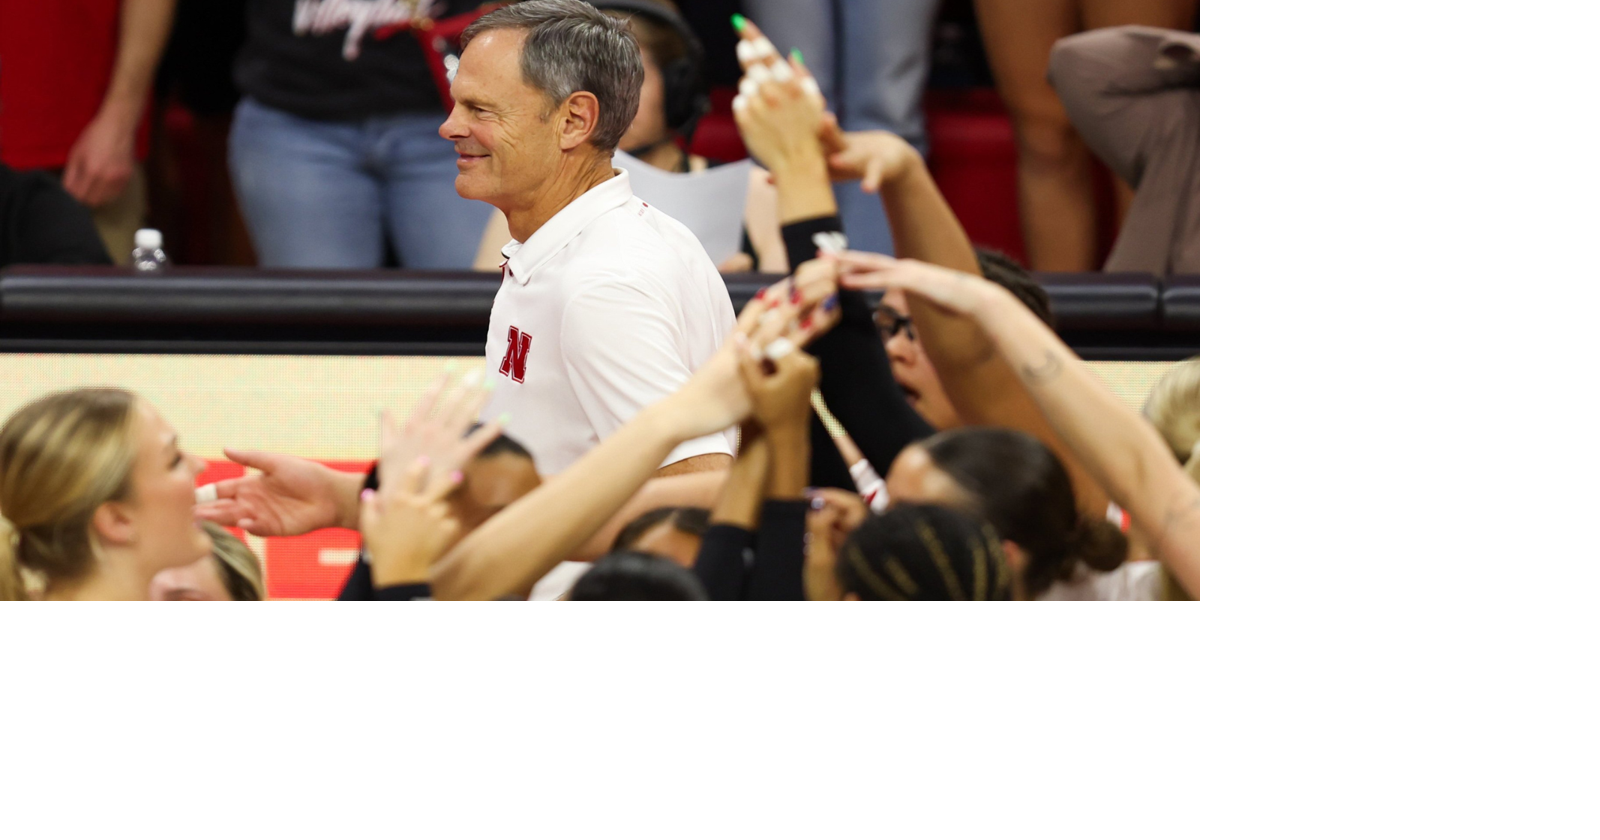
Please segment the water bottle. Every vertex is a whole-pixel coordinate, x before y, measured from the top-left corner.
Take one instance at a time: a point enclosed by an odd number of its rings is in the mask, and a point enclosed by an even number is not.
[[[132,264],[137,272],[161,272],[168,266],[168,260],[162,248],[163,240],[160,230],[145,228],[135,232],[135,248],[132,253]]]

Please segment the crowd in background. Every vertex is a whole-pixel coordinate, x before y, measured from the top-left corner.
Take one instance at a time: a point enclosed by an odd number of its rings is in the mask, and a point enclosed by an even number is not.
[[[1048,297],[1015,259],[975,248],[929,173],[919,106],[936,2],[749,3],[732,50],[743,74],[731,109],[744,145],[761,166],[746,192],[744,264],[785,274],[741,311],[734,335],[678,392],[645,410],[566,468],[548,475],[497,423],[476,423],[488,396],[477,382],[443,376],[406,421],[392,423],[367,475],[343,474],[285,454],[228,453],[257,472],[211,486],[197,499],[192,485],[202,468],[151,403],[117,388],[66,391],[29,403],[0,428],[0,550],[7,598],[262,598],[260,564],[219,524],[259,535],[293,535],[328,526],[360,530],[364,549],[341,598],[527,598],[543,586],[568,599],[1175,599],[1199,596],[1199,359],[1174,367],[1138,415],[1121,404],[1056,334]],[[224,137],[237,202],[262,265],[468,267],[498,238],[490,208],[455,194],[455,150],[438,132],[452,56],[413,25],[422,10],[441,32],[481,4],[251,1],[234,77],[242,95]],[[1096,219],[1085,178],[1092,151],[1127,184],[1128,216],[1106,268],[1167,274],[1198,272],[1198,40],[1193,3],[976,2],[995,77],[1015,120],[1024,226],[1034,268],[1091,269]],[[0,157],[19,171],[1,170],[7,257],[53,247],[93,262],[121,252],[128,197],[139,198],[145,112],[126,113],[128,91],[146,100],[173,2],[136,4],[153,18],[137,28],[124,15],[109,89],[81,129],[18,150],[17,78],[16,39],[0,40]],[[646,58],[645,95],[621,148],[664,170],[690,172],[716,166],[685,151],[706,109],[703,47],[667,3],[638,0],[613,10],[631,21]],[[728,471],[655,478],[655,466],[679,443],[735,426],[739,454]],[[352,13],[367,6],[394,9],[394,19]]]

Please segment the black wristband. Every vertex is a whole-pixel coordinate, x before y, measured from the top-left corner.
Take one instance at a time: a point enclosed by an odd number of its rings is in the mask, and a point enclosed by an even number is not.
[[[838,233],[843,232],[842,222],[837,214],[828,216],[791,222],[782,226],[782,235],[791,272],[801,264],[815,258],[818,250],[813,237],[820,233]]]

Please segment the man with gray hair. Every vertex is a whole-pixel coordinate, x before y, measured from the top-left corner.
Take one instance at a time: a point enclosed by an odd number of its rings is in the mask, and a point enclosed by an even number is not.
[[[539,470],[560,472],[648,405],[676,391],[730,334],[735,318],[725,284],[690,230],[634,196],[626,173],[611,166],[612,153],[637,111],[644,70],[640,50],[626,24],[579,0],[530,0],[502,8],[475,21],[462,35],[463,50],[451,88],[455,106],[439,133],[456,145],[459,195],[493,204],[506,215],[513,240],[503,248],[502,286],[494,302],[486,348],[488,380],[495,389],[483,416],[507,418],[506,432],[532,450]],[[731,463],[735,440],[732,429],[680,445],[661,466],[661,475],[722,468]]]

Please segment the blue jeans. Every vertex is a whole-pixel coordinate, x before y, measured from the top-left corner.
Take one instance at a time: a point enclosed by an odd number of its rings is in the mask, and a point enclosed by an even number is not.
[[[455,191],[456,157],[452,144],[437,135],[443,115],[407,114],[347,122],[306,120],[245,97],[237,107],[229,140],[229,165],[239,203],[262,267],[373,268],[383,265],[386,235],[404,268],[470,269],[491,212],[489,205],[461,198]]]
[[[792,48],[800,48],[806,63],[845,130],[888,130],[907,140],[925,156],[928,150],[922,98],[931,60],[933,28],[940,2],[931,0],[743,0],[749,15],[784,55]],[[892,254],[892,239],[879,197],[862,193],[857,182],[834,185],[841,217],[852,248]]]

